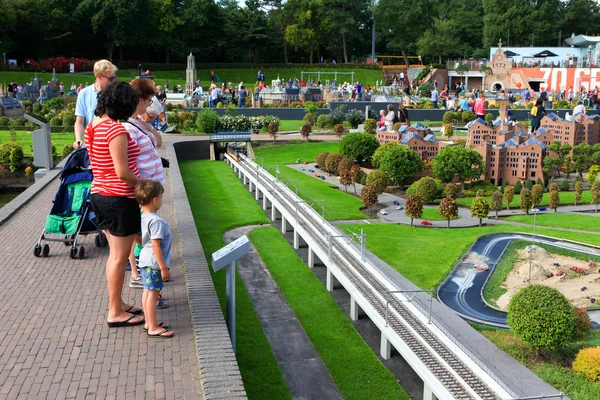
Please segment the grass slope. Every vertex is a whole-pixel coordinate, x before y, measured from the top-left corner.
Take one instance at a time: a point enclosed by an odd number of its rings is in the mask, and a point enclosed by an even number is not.
[[[436,288],[446,277],[452,269],[457,261],[478,237],[486,234],[498,232],[517,232],[532,233],[531,229],[506,225],[490,226],[485,226],[481,228],[440,229],[426,229],[401,225],[394,225],[381,223],[371,224],[350,224],[341,226],[345,231],[363,229],[367,235],[367,248],[416,285],[423,289]],[[549,229],[537,228],[537,234],[574,240],[592,244],[600,245],[600,235],[590,235],[583,233],[560,231]]]
[[[577,214],[561,214],[551,213],[549,214],[538,214],[536,218],[536,225],[539,226],[556,227],[572,229],[584,230],[600,232],[600,217],[596,218],[593,214],[588,216]],[[520,215],[522,216],[514,216],[506,218],[507,221],[523,223],[533,225],[534,220],[534,216]]]
[[[560,205],[571,205],[575,204],[575,192],[560,192]],[[582,192],[582,200],[577,204],[590,204],[592,199],[590,189]],[[475,197],[470,197],[468,198],[460,198],[456,199],[457,203],[461,206],[470,207]],[[510,203],[510,207],[520,209],[520,195],[515,195],[512,202]],[[545,206],[549,206],[549,193],[544,193],[541,205]],[[491,197],[486,197],[487,201],[491,203]],[[506,206],[506,202],[502,201],[505,208]]]
[[[12,137],[10,131],[4,130],[0,130],[0,143],[15,142],[21,146],[25,156],[29,156],[33,155],[32,144],[32,136],[30,132],[26,131],[15,131],[15,141]],[[52,133],[51,136],[52,143],[54,144],[59,155],[62,155],[62,150],[65,144],[71,145],[74,141],[74,133]]]
[[[249,236],[289,304],[301,323],[310,339],[332,376],[338,388],[345,399],[408,399],[407,395],[398,384],[394,377],[381,363],[373,352],[366,344],[315,275],[303,262],[275,228],[266,228],[252,231]]]
[[[199,235],[209,264],[211,260],[211,254],[224,245],[222,235],[228,230],[245,225],[263,223],[269,223],[267,218],[248,192],[243,187],[233,172],[224,162],[200,161],[185,161],[179,164]],[[241,279],[236,279],[237,330],[237,358],[246,390],[250,399],[289,399],[290,395],[279,368]],[[222,308],[225,309],[225,269],[213,274],[211,269],[212,276]]]
[[[362,219],[367,217],[359,210],[363,206],[359,198],[346,193],[334,185],[325,182],[312,176],[283,165],[285,164],[296,163],[297,159],[312,162],[317,155],[325,151],[336,152],[339,148],[339,142],[327,142],[323,143],[293,144],[279,146],[267,146],[255,148],[258,164],[262,163],[261,155],[264,159],[264,165],[280,165],[280,180],[298,180],[298,195],[305,200],[325,200],[325,218],[329,220]],[[313,206],[317,211],[321,212],[321,206],[317,204]],[[295,191],[295,184],[291,181],[288,186]],[[274,168],[269,170],[274,175]]]

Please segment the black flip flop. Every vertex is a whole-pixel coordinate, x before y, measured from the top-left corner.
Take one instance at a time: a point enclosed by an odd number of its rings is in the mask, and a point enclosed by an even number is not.
[[[107,321],[108,326],[111,328],[122,327],[131,326],[135,326],[140,325],[145,323],[145,321],[143,318],[139,321],[135,322],[128,322],[137,317],[137,315],[131,315],[127,320],[123,321],[115,322],[111,322]]]
[[[132,311],[130,311],[136,307],[134,306],[130,306],[125,312],[136,315],[139,315],[143,313],[143,311],[141,308],[138,310]]]
[[[164,323],[165,322],[161,322],[157,325],[162,328],[167,329],[169,328],[168,324]],[[143,329],[144,331],[148,331],[148,330],[145,326]]]
[[[174,335],[165,336],[162,334],[169,332],[169,330],[167,329],[165,329],[156,334],[149,334],[148,332],[147,336],[153,338],[171,339]]]

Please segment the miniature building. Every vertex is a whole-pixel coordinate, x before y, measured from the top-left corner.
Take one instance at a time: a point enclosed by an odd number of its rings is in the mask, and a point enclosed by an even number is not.
[[[540,127],[552,132],[552,141],[559,141],[563,144],[569,144],[574,147],[581,143],[586,143],[592,145],[599,142],[600,138],[600,118],[598,115],[590,116],[583,114],[574,115],[572,118],[564,119],[553,113],[551,113],[541,118]]]
[[[195,65],[195,58],[190,51],[190,53],[187,59],[186,80],[185,95],[191,98],[193,94],[194,90],[194,84],[197,80],[197,75]]]
[[[323,95],[321,89],[317,87],[304,87],[300,89],[300,101],[304,102],[309,101],[315,102],[322,101],[323,99]]]
[[[398,132],[377,131],[377,138],[380,144],[384,144],[390,142],[398,142],[410,148],[418,153],[423,160],[435,157],[441,149],[449,145],[455,145],[451,142],[439,141],[429,128],[419,123],[414,123],[412,126],[402,125]]]
[[[23,116],[24,112],[24,109],[21,103],[17,100],[13,98],[6,97],[2,97],[0,100],[0,116],[5,116],[11,118],[15,118]]]

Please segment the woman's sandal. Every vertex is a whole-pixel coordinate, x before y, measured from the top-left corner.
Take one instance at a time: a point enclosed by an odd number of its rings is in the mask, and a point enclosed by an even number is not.
[[[153,334],[147,333],[147,336],[153,338],[165,338],[163,339],[171,338],[174,336],[173,334],[169,335],[165,335],[165,333],[171,332],[167,329],[165,329],[156,334]]]
[[[139,321],[135,322],[128,322],[135,318],[136,318],[140,317],[136,315],[131,315],[127,320],[123,321],[111,322],[107,321],[108,326],[111,328],[122,327],[131,326],[135,326],[140,325],[145,323],[144,317],[143,319],[142,317]]]
[[[158,325],[158,327],[166,329],[170,328],[169,327],[169,325],[163,322],[160,322]],[[144,332],[149,330],[145,327],[143,327]]]

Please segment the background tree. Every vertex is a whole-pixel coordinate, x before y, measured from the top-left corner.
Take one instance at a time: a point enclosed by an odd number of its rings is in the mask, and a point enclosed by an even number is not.
[[[372,159],[373,155],[380,145],[376,137],[370,134],[362,132],[354,132],[356,133],[351,133],[343,137],[340,144],[340,152],[343,156],[355,160],[360,163],[364,160],[369,161]]]
[[[411,149],[396,142],[388,142],[376,150],[373,156],[373,165],[383,170],[389,181],[395,184],[401,184],[407,178],[414,176],[415,172],[423,170],[423,165],[418,153]]]
[[[471,216],[474,217],[479,218],[479,227],[483,226],[482,225],[482,219],[488,217],[489,210],[490,206],[488,202],[485,197],[479,196],[474,199],[471,206]]]
[[[370,173],[369,173],[366,180],[366,184],[372,185],[375,189],[378,195],[384,192],[387,187],[388,183],[388,179],[385,173],[381,170],[376,170]]]
[[[348,192],[348,186],[352,184],[353,182],[351,173],[349,169],[344,168],[340,170],[339,171],[339,178],[340,184],[344,186],[346,193]]]
[[[480,178],[484,171],[484,164],[482,156],[475,150],[458,146],[449,146],[444,148],[435,156],[432,171],[435,177],[445,182],[451,181],[456,174],[461,182],[461,189],[464,190],[464,181],[467,179],[476,179]]]
[[[291,45],[297,48],[303,49],[309,51],[309,62],[313,64],[313,54],[317,49],[318,43],[318,39],[321,33],[321,21],[320,19],[323,15],[323,0],[288,0],[285,5],[286,11],[294,22],[285,28],[285,40]]]
[[[448,223],[448,228],[450,228],[450,221],[458,216],[458,205],[455,200],[451,197],[448,196],[441,200],[439,207],[439,215],[446,219]]]
[[[550,193],[549,197],[550,199],[550,205],[549,203],[550,208],[555,210],[555,212],[557,212],[557,208],[560,204],[560,196],[558,191],[554,190],[553,189]]]
[[[414,218],[420,219],[422,215],[423,209],[423,201],[421,197],[417,194],[413,194],[408,197],[406,202],[405,209],[405,214],[411,218],[411,227],[413,227],[413,222]]]
[[[522,211],[526,212],[527,215],[529,215],[529,212],[532,207],[533,203],[532,194],[530,190],[528,189],[524,189],[521,191],[520,198],[520,207]]]
[[[576,181],[574,185],[575,197],[575,205],[576,205],[581,201],[583,189],[581,181]]]
[[[532,201],[534,206],[536,207],[540,205],[543,197],[543,186],[539,184],[535,184],[532,189]]]
[[[424,204],[432,204],[438,196],[438,189],[436,183],[434,179],[430,177],[423,177],[416,182],[416,188],[415,193],[420,196]]]
[[[432,25],[427,31],[425,31],[417,42],[417,46],[419,54],[437,56],[438,58],[438,63],[442,64],[442,55],[446,54],[455,50],[460,44],[460,38],[457,34],[457,28],[453,20],[435,18]],[[446,136],[450,136],[446,132]]]
[[[355,164],[351,167],[350,172],[352,181],[354,188],[355,194],[357,194],[356,187],[356,183],[360,183],[361,182],[362,172],[361,168],[357,165]]]
[[[366,184],[361,191],[361,202],[369,209],[370,209],[377,203],[378,199],[378,195],[376,190],[374,186],[370,184]]]
[[[574,314],[573,307],[565,297],[556,289],[543,285],[530,285],[520,290],[510,301],[508,308],[507,322],[512,332],[519,338],[534,348],[538,357],[541,349],[556,349],[573,338],[574,326]],[[551,325],[552,329],[548,329]]]
[[[498,212],[503,210],[503,194],[498,191],[496,191],[492,193],[491,200],[490,210],[495,212],[496,220],[498,217]]]
[[[510,186],[506,186],[508,187],[505,187],[503,196],[504,200],[507,204],[507,210],[511,209],[510,208],[510,203],[513,201],[514,197],[514,188]]]

